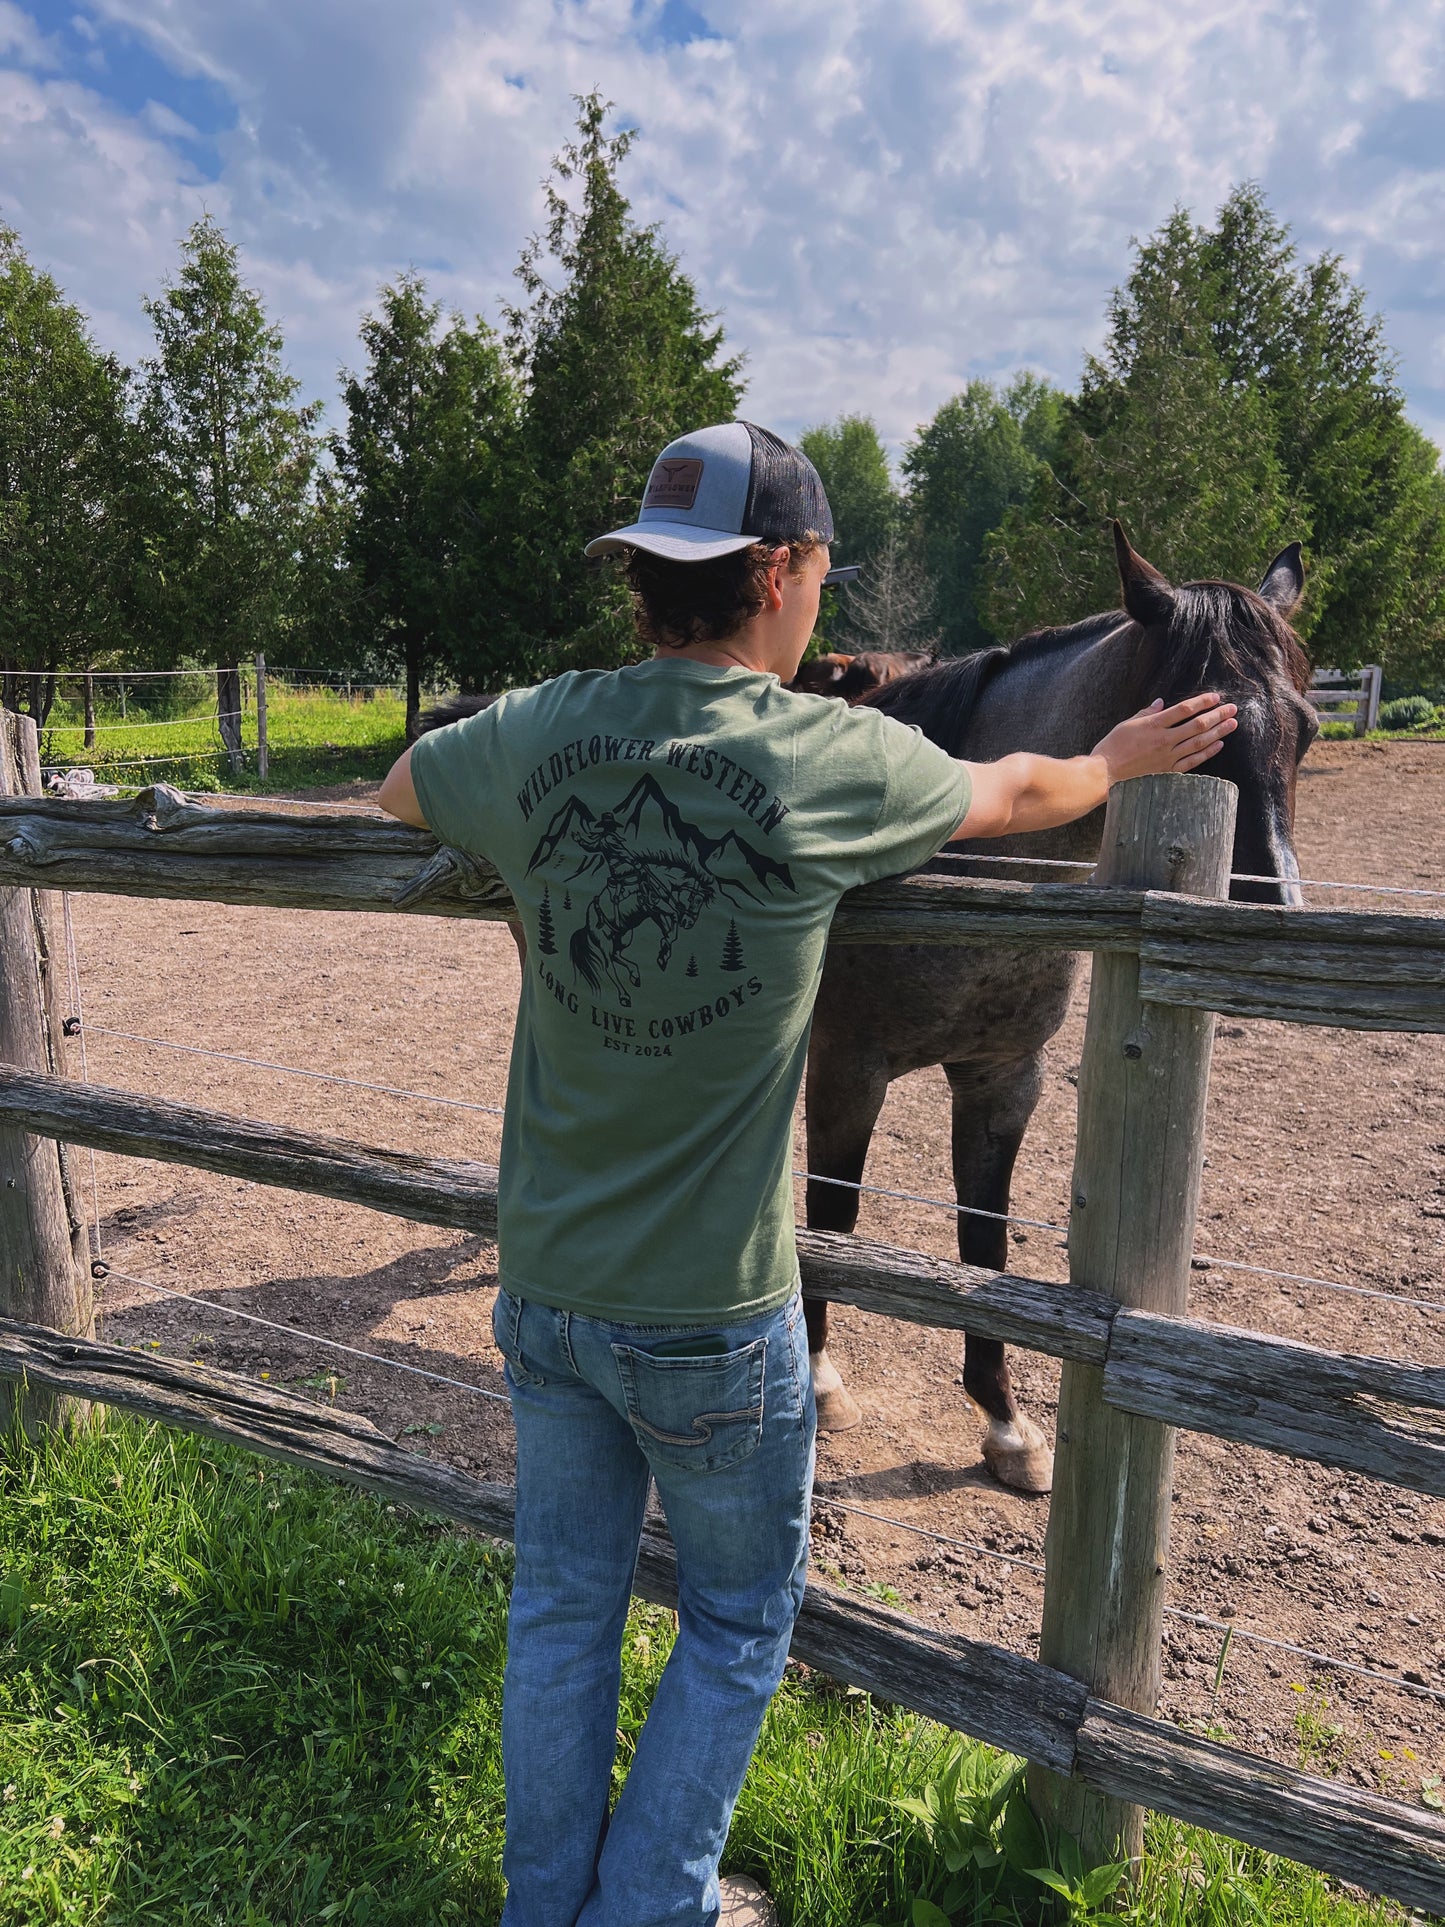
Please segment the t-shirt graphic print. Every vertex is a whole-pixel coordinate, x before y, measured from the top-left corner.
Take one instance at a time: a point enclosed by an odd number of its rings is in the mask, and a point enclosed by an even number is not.
[[[528,941],[503,1132],[499,1218],[500,1276],[512,1291],[560,1308],[638,1324],[710,1323],[747,1318],[783,1303],[796,1285],[790,1133],[829,922],[840,895],[854,885],[917,867],[949,837],[968,809],[968,772],[922,737],[878,712],[788,692],[764,673],[660,658],[615,672],[576,672],[507,696],[476,716],[420,739],[411,768],[423,814],[442,841],[489,857],[514,893]]]
[[[695,998],[705,989],[712,999],[649,1021],[650,1041],[691,1038],[763,988],[754,975],[746,985],[726,982],[746,967],[736,912],[769,901],[771,891],[798,892],[789,868],[734,829],[711,837],[673,802],[659,777],[650,772],[639,777],[613,807],[596,812],[574,792],[553,815],[528,864],[528,874],[546,877],[538,918],[539,954],[567,956],[573,980],[604,1006],[630,1012],[648,969],[666,974],[680,945],[687,945],[686,977]],[[774,799],[762,821],[765,831],[774,827],[787,810]],[[550,903],[550,879],[560,882],[563,906],[555,912]],[[708,750],[705,763],[731,761]],[[687,745],[669,746],[680,759]]]

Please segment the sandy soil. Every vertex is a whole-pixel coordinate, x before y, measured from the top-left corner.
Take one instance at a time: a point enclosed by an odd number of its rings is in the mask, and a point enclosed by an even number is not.
[[[438,919],[315,915],[80,896],[72,906],[93,1079],[426,1153],[496,1158],[499,1117],[182,1053],[106,1034],[117,1030],[495,1106],[504,1091],[518,968],[505,930]],[[1445,1504],[1209,1438],[1180,1435],[1170,1602],[1236,1628],[1216,1695],[1221,1630],[1168,1620],[1163,1710],[1179,1720],[1214,1723],[1273,1758],[1327,1762],[1362,1782],[1404,1792],[1445,1769]],[[104,1335],[299,1386],[363,1412],[419,1449],[489,1475],[510,1476],[510,1426],[502,1404],[158,1295],[123,1272],[497,1391],[501,1383],[489,1329],[494,1253],[485,1242],[352,1208],[168,1166],[98,1156],[96,1178],[103,1251],[115,1269],[104,1290]],[[1445,1039],[1222,1021],[1215,1063],[1200,1251],[1398,1295],[1399,1303],[1212,1267],[1195,1270],[1193,1305],[1199,1315],[1361,1351],[1445,1363]],[[866,1414],[860,1429],[822,1442],[818,1494],[898,1521],[881,1524],[819,1504],[815,1556],[821,1573],[899,1599],[905,1610],[1032,1653],[1036,1649],[1046,1504],[1003,1493],[980,1466],[978,1421],[959,1388],[960,1346],[952,1338],[843,1309],[834,1352]],[[1301,772],[1298,841],[1306,877],[1444,888],[1445,745],[1321,744]],[[1059,1226],[1066,1211],[1084,991],[1051,1049],[1047,1089],[1020,1162],[1014,1211]],[[948,1198],[948,1103],[939,1071],[895,1084],[873,1145],[869,1183]],[[947,1210],[868,1197],[859,1233],[951,1256],[954,1220]],[[1017,1268],[1054,1280],[1067,1275],[1058,1232],[1015,1228]],[[1027,1409],[1051,1426],[1057,1374],[1052,1361],[1022,1354],[1013,1361]],[[1313,1648],[1384,1678],[1325,1668],[1245,1634]],[[1431,909],[1445,906],[1307,892],[1314,904]],[[968,1544],[942,1547],[904,1527],[949,1535]],[[322,794],[361,799],[363,786]]]

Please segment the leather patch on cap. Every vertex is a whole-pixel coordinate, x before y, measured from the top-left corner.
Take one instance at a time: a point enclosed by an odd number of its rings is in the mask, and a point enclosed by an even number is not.
[[[690,511],[693,507],[705,464],[700,458],[670,458],[657,461],[652,470],[643,503],[643,509],[666,509]]]

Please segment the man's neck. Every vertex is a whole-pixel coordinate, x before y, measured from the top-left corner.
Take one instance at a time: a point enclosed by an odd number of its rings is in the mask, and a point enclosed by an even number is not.
[[[652,660],[702,663],[723,668],[740,668],[761,673],[776,673],[757,651],[738,646],[730,642],[691,646],[684,648],[658,647]]]

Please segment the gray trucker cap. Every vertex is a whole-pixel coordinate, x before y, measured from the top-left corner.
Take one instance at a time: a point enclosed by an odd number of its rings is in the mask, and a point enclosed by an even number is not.
[[[635,547],[674,561],[705,561],[741,550],[758,541],[787,542],[809,532],[826,543],[833,539],[833,521],[820,476],[805,454],[752,423],[737,421],[691,432],[669,443],[652,467],[637,522],[590,541],[585,552],[588,558]]]

